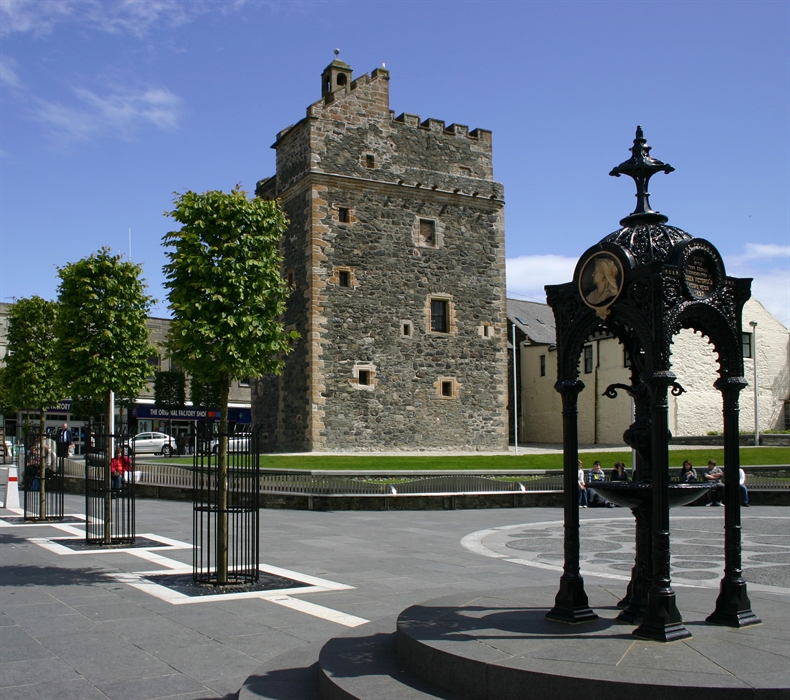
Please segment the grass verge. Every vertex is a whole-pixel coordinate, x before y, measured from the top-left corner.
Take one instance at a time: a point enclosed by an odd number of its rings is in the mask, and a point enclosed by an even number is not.
[[[343,455],[322,456],[306,454],[293,456],[267,455],[261,456],[261,466],[265,468],[310,470],[350,470],[372,472],[378,471],[421,470],[475,471],[490,470],[527,470],[532,469],[547,470],[562,469],[564,457],[560,454],[491,455],[449,456],[409,456]],[[740,451],[741,465],[757,465],[790,464],[790,447],[743,447]],[[670,452],[670,468],[679,468],[684,459],[690,459],[696,468],[704,468],[709,458],[715,459],[720,466],[724,465],[723,448],[679,450]],[[599,460],[607,471],[612,468],[614,461],[624,461],[630,469],[631,450],[615,451],[587,452],[581,455],[585,469],[591,468],[594,461]],[[191,465],[192,461],[188,458],[177,458],[166,462]]]

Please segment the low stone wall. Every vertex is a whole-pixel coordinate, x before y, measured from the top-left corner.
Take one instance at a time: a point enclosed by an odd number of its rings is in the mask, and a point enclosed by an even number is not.
[[[327,511],[349,511],[358,510],[371,511],[448,510],[547,507],[562,508],[564,495],[560,492],[542,493],[415,496],[318,496],[271,494],[261,493],[260,505],[264,509],[279,509]],[[137,498],[188,501],[192,501],[192,489],[141,484],[136,487]],[[749,491],[750,505],[790,506],[790,490],[784,491]],[[67,493],[84,494],[84,480],[75,478],[65,478],[65,489]],[[701,497],[692,507],[705,505],[706,499]]]

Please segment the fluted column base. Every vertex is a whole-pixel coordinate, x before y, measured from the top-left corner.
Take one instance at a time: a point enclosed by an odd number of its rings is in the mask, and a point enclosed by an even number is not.
[[[738,628],[762,623],[761,619],[751,610],[751,604],[747,592],[746,581],[732,581],[722,580],[720,586],[720,592],[717,599],[715,611],[705,619],[707,623]]]
[[[563,575],[560,580],[560,588],[555,599],[555,605],[546,615],[546,619],[572,624],[582,623],[597,620],[599,616],[593,612],[589,606],[587,595],[584,589],[582,576],[575,576]]]

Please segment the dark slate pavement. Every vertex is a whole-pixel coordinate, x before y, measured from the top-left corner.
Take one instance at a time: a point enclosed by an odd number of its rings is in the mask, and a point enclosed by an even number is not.
[[[561,508],[423,512],[318,512],[265,510],[261,514],[261,563],[353,588],[292,593],[275,598],[216,599],[177,605],[131,585],[131,574],[191,566],[191,548],[156,549],[150,554],[128,551],[60,553],[44,546],[48,540],[73,536],[82,531],[82,525],[0,525],[0,695],[5,699],[75,700],[98,698],[128,700],[233,698],[247,677],[272,657],[316,642],[321,643],[350,629],[347,625],[398,614],[408,606],[447,595],[528,587],[556,586],[559,579],[549,541],[561,530]],[[771,570],[757,584],[790,601],[790,513],[783,508],[754,507],[744,512],[744,531],[756,530],[751,546],[763,548],[746,555],[768,555]],[[630,514],[622,509],[582,511],[584,533],[600,533],[607,543],[590,557],[588,577],[614,590],[625,589],[623,566],[633,539]],[[192,537],[191,503],[146,500],[137,503],[137,532],[189,544]],[[683,508],[683,530],[716,534],[723,509]],[[67,514],[84,513],[84,499],[66,496]],[[709,587],[712,607],[717,579],[694,580],[695,584]],[[612,556],[612,545],[621,545],[620,557]],[[540,545],[529,550],[530,539]],[[14,514],[0,510],[0,518]]]

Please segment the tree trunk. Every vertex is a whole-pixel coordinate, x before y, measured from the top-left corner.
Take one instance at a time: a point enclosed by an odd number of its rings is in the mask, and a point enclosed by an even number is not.
[[[217,537],[217,584],[222,585],[228,584],[228,546],[229,542],[228,521],[228,410],[230,383],[229,378],[224,378],[220,390],[220,420],[219,439],[217,459],[217,488],[218,492]]]
[[[46,440],[45,423],[46,411],[42,409],[39,416],[40,430],[38,451],[40,460],[39,475],[39,520],[44,521],[47,519],[46,496],[46,465],[48,460],[45,451]]]

